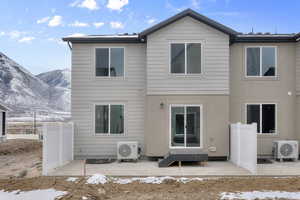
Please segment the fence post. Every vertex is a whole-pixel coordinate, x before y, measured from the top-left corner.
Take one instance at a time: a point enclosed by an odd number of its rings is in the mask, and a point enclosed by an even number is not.
[[[239,121],[237,124],[237,135],[236,133],[237,139],[236,138],[237,144],[237,151],[238,149],[237,153],[238,151],[237,156],[237,163],[239,167],[241,161],[240,158],[241,154],[240,156],[241,150],[241,145],[240,147],[241,139],[241,135],[240,137],[241,131],[241,124]]]
[[[75,127],[73,122],[69,122],[71,123],[72,130],[72,134],[71,136],[72,144],[71,146],[72,150],[71,148],[72,156],[72,160],[74,160],[74,139]]]
[[[47,165],[47,148],[48,150],[47,141],[47,124],[46,122],[43,126],[43,149],[42,154],[43,158],[42,165],[42,175],[46,175],[48,174]]]
[[[59,164],[62,165],[63,165],[63,142],[64,144],[63,140],[64,136],[63,138],[63,124],[61,121],[59,124]]]

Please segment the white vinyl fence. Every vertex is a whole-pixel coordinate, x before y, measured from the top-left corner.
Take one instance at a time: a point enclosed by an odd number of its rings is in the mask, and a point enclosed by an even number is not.
[[[72,122],[65,123],[61,122],[57,123],[45,123],[43,126],[43,175],[47,175],[55,168],[64,165],[73,160],[73,156],[74,126]]]
[[[238,123],[234,124],[231,124],[230,131],[231,133],[230,138],[230,144],[231,142],[230,149],[231,147],[230,154],[230,158],[231,162],[232,162],[238,166],[250,171],[253,174],[255,174],[257,169],[257,125],[256,123],[250,124],[245,124]]]

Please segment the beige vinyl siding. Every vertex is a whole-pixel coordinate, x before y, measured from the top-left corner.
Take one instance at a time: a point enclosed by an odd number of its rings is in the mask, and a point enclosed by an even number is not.
[[[296,77],[297,75],[296,79],[296,83],[297,95],[300,95],[300,42],[299,40],[296,44]]]
[[[229,36],[209,26],[199,22],[190,17],[186,17],[149,35],[147,39],[147,95],[160,94],[229,94]],[[178,75],[170,74],[170,66],[169,62],[170,48],[170,42],[200,42],[204,45],[203,50],[204,64],[201,75]]]
[[[144,139],[144,121],[145,87],[145,61],[146,59],[145,44],[87,44],[73,44],[72,55],[72,93],[71,97],[72,103],[71,109],[72,115],[72,119],[75,123],[75,141],[74,150],[75,158],[90,157],[116,156],[116,145],[118,141],[138,141],[143,147]],[[94,134],[94,104],[98,103],[121,103],[125,105],[125,134],[117,136],[100,136]],[[95,77],[95,63],[94,47],[114,47],[125,47],[125,78],[109,78]]]
[[[231,54],[230,95],[230,123],[246,122],[246,104],[253,103],[273,103],[277,105],[276,118],[276,134],[259,134],[257,139],[258,141],[257,146],[259,155],[272,155],[272,142],[275,140],[284,140],[289,139],[293,140],[297,138],[296,133],[296,97],[295,56],[295,43],[237,43],[230,46]],[[277,67],[278,77],[271,77],[245,78],[245,46],[277,46]]]

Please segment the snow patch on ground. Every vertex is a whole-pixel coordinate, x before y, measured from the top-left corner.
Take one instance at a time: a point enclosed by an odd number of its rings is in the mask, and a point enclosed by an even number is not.
[[[173,180],[182,183],[187,183],[193,181],[202,181],[207,179],[195,177],[193,178],[188,178],[184,177],[178,178],[168,176],[160,177],[143,177],[123,178],[109,178],[104,175],[100,174],[95,174],[87,179],[87,184],[104,184],[108,182],[112,182],[118,184],[129,184],[133,182],[137,182],[149,184],[160,184],[167,180]]]
[[[255,191],[251,192],[247,192],[229,193],[225,193],[227,192],[221,193],[221,199],[223,200],[227,200],[242,199],[247,200],[266,199],[284,199],[299,200],[300,198],[300,192],[291,192],[273,191]]]
[[[66,181],[71,182],[76,182],[79,178],[74,177],[70,177],[66,179]]]
[[[106,176],[101,174],[94,174],[94,175],[88,178],[86,182],[88,184],[103,184],[107,183],[108,180]]]
[[[55,189],[46,189],[44,190],[37,190],[21,192],[19,191],[6,192],[2,190],[0,190],[0,199],[7,200],[40,200],[42,196],[42,199],[45,200],[54,200],[54,199],[67,194],[67,192],[54,190]]]

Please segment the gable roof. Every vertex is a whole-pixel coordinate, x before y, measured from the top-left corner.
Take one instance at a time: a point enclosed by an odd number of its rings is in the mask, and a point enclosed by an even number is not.
[[[266,34],[258,33],[244,34],[236,32],[236,31],[209,18],[198,13],[191,9],[187,9],[145,30],[138,34],[128,34],[128,33],[113,35],[96,35],[74,36],[68,36],[61,39],[64,41],[75,43],[143,43],[147,42],[147,35],[148,35],[177,21],[187,16],[191,17],[196,20],[197,20],[230,36],[230,44],[236,43],[240,43],[271,42],[293,42],[300,41],[300,33],[296,34],[276,34],[264,33]]]
[[[194,19],[199,21],[216,29],[222,32],[232,36],[232,35],[236,35],[239,33],[234,30],[213,20],[205,16],[198,13],[191,9],[187,9],[183,11],[149,28],[141,32],[139,36],[144,37],[162,28],[183,18],[187,16],[194,18]]]

